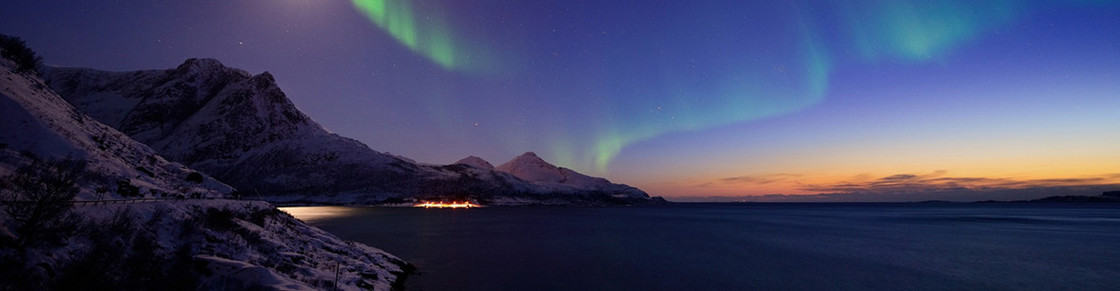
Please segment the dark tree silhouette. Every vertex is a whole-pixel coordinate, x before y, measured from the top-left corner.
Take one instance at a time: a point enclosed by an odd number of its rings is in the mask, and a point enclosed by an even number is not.
[[[34,51],[27,47],[24,41],[17,37],[0,34],[0,56],[15,62],[17,66],[16,72],[28,72],[37,73],[43,62],[41,57],[37,55]]]
[[[200,173],[196,172],[191,172],[186,176],[185,180],[191,182],[198,183],[202,183],[204,180],[204,178]]]
[[[43,236],[49,234],[62,222],[72,205],[72,200],[79,191],[76,181],[85,173],[86,162],[67,159],[46,161],[35,160],[30,164],[20,167],[17,171],[0,182],[4,187],[3,194],[9,203],[4,210],[12,217],[18,238],[16,242],[16,247],[23,248],[35,243]]]

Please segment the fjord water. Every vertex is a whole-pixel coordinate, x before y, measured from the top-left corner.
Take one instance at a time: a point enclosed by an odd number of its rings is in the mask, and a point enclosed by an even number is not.
[[[1120,205],[1068,204],[889,203],[885,204],[677,204],[666,206],[603,208],[501,207],[467,209],[324,207],[286,208],[293,215],[339,236],[381,248],[416,265],[420,272],[407,279],[411,290],[592,290],[911,289],[1104,290],[1120,288]]]

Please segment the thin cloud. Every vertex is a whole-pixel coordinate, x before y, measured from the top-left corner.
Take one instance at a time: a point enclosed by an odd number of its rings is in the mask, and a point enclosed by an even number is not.
[[[1047,179],[1031,179],[1019,180],[1008,178],[967,177],[947,177],[947,171],[937,171],[929,174],[916,174],[908,173],[891,175],[875,179],[867,179],[860,177],[852,180],[826,184],[806,184],[800,190],[822,193],[904,193],[938,191],[955,190],[987,190],[1086,186],[1114,184],[1120,183],[1120,175],[1113,174],[1090,177]]]
[[[723,178],[715,181],[705,183],[700,186],[704,187],[718,185],[734,185],[738,184],[761,185],[787,181],[803,176],[800,174],[779,173],[775,174],[771,174],[758,176],[739,176]]]

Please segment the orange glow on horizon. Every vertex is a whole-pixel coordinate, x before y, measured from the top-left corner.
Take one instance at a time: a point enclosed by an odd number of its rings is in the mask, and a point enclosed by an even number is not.
[[[888,126],[885,133],[874,133],[881,128],[870,128],[871,132],[858,138],[845,135],[812,137],[794,146],[761,143],[748,150],[741,150],[752,143],[743,142],[707,149],[687,158],[648,156],[641,156],[641,160],[622,155],[623,161],[634,164],[651,163],[674,165],[670,167],[615,166],[611,180],[635,186],[654,196],[677,197],[716,196],[754,196],[774,194],[801,195],[859,192],[917,192],[944,189],[989,190],[1013,190],[1052,187],[1106,186],[1120,189],[1120,161],[1120,153],[1115,145],[1120,141],[1119,135],[1083,135],[1088,129],[1075,127],[1012,128],[992,133],[946,130],[925,134],[912,134]],[[1092,124],[1116,131],[1115,123]],[[901,139],[888,138],[887,133],[907,134]],[[850,132],[861,132],[865,128],[853,127]],[[767,139],[763,137],[755,137],[750,140]]]
[[[1020,172],[1009,168],[1006,173],[988,174],[978,171],[910,171],[904,170],[867,172],[848,174],[801,173],[755,174],[727,177],[694,177],[678,181],[643,184],[636,184],[641,188],[656,196],[686,197],[691,196],[751,196],[777,194],[792,195],[808,195],[853,192],[899,192],[932,191],[952,189],[970,190],[1023,189],[1043,187],[1063,187],[1120,185],[1120,173],[1103,171],[1095,172],[1078,172],[1073,169],[1068,170],[1055,166],[1053,172],[1040,170],[1031,172],[1036,168],[1018,167],[1027,171]]]

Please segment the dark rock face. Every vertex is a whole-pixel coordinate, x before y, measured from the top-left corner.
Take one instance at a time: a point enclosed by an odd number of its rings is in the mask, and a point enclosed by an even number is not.
[[[215,60],[190,59],[176,69],[160,71],[142,71],[126,73],[111,73],[80,69],[52,69],[47,74],[51,87],[70,102],[99,120],[103,120],[139,141],[153,146],[170,158],[190,163],[216,158],[228,160],[251,148],[292,136],[303,127],[312,126],[309,119],[297,111],[275,84],[268,72],[253,77],[243,71],[226,68]],[[192,145],[183,149],[183,143]],[[121,108],[110,108],[116,104]]]
[[[90,118],[47,87],[38,75],[19,73],[13,70],[13,64],[5,60],[0,60],[0,168],[17,169],[24,165],[61,160],[72,160],[86,165],[79,180],[74,181],[82,190],[75,196],[80,200],[88,200],[191,195],[197,197],[221,197],[233,191],[231,187],[177,163],[170,162],[150,147],[109,126]],[[121,88],[130,85],[122,82],[111,84]],[[71,83],[71,87],[80,87],[80,83]]]
[[[461,163],[445,166],[420,165],[405,159],[375,151],[360,142],[331,133],[299,111],[279,88],[273,76],[266,72],[256,75],[228,67],[213,59],[190,59],[174,69],[127,72],[107,72],[88,69],[50,68],[45,74],[50,86],[78,109],[148,145],[170,160],[178,161],[205,172],[248,193],[257,193],[273,200],[294,200],[329,203],[372,203],[390,198],[466,196],[496,201],[512,197],[530,204],[548,200],[585,197],[641,202],[649,199],[648,195],[633,187],[609,183],[606,179],[588,177],[567,169],[565,174],[583,181],[595,181],[595,187],[543,184],[501,172],[485,161],[476,157],[466,159]]]
[[[57,68],[48,70],[47,77],[51,86],[75,106],[99,120],[105,121],[137,140],[150,146],[169,159],[191,165],[247,192],[257,192],[275,195],[326,193],[345,191],[379,192],[388,182],[416,176],[417,166],[398,158],[373,151],[361,143],[328,132],[297,109],[275,83],[273,76],[267,72],[253,76],[244,71],[228,68],[213,59],[191,59],[174,69],[117,73],[80,69]]]

